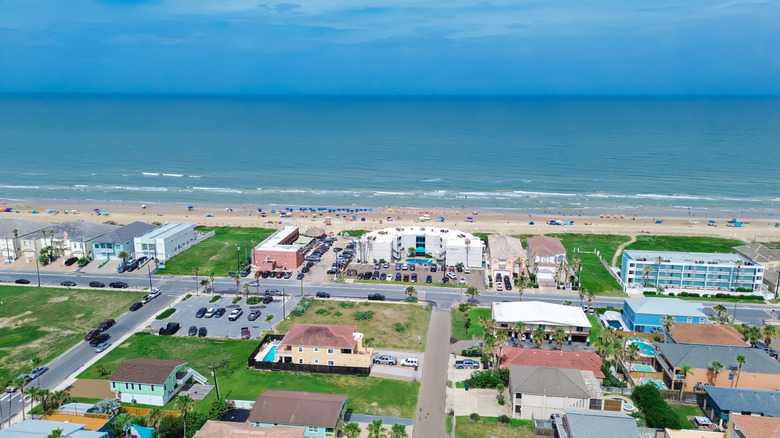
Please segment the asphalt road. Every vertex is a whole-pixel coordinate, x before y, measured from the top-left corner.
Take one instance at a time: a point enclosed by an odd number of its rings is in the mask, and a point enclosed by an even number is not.
[[[435,309],[431,314],[427,339],[426,349],[417,408],[414,420],[413,438],[438,437],[445,436],[444,420],[446,415],[445,406],[447,370],[449,354],[450,325],[450,312],[439,309]]]

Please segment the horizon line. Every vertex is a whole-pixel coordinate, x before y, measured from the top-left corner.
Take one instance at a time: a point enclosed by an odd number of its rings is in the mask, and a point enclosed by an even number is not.
[[[267,97],[400,97],[435,97],[439,98],[458,97],[495,97],[499,98],[548,97],[580,97],[585,98],[604,97],[709,97],[732,98],[736,97],[765,98],[780,97],[780,93],[657,93],[272,93],[250,92],[182,92],[160,91],[33,91],[0,91],[0,96],[13,95],[75,95],[98,96],[120,95],[125,96],[240,96]]]

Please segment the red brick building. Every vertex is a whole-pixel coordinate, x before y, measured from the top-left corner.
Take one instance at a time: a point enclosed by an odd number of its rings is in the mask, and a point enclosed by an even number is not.
[[[304,249],[305,245],[299,244],[300,233],[298,228],[287,226],[278,230],[262,242],[252,249],[252,266],[257,269],[264,270],[273,270],[279,268],[283,268],[291,270],[297,269],[304,262]]]

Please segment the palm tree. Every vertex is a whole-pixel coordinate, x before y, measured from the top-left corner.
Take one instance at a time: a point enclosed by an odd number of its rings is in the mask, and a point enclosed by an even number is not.
[[[209,275],[211,293],[213,296],[214,288],[215,276],[213,272]]]
[[[31,363],[33,367],[34,368],[38,368],[43,362],[43,361],[40,357],[36,356],[31,359]],[[37,373],[37,382],[36,382],[39,388],[40,386],[40,373]]]
[[[373,420],[368,426],[369,438],[381,438],[385,430],[382,424],[382,420]]]
[[[249,298],[249,293],[250,287],[248,283],[244,283],[246,284],[243,284],[243,289],[247,299]]]
[[[595,300],[595,294],[593,291],[587,290],[586,293],[589,306],[590,307],[592,307]]]
[[[524,322],[520,321],[519,321],[515,323],[514,329],[516,334],[518,338],[525,332],[526,327]]]
[[[165,413],[162,409],[158,408],[153,408],[147,412],[146,417],[147,426],[151,427],[155,429],[158,429],[165,415]]]
[[[537,348],[541,348],[541,343],[545,340],[546,334],[545,330],[541,327],[538,327],[532,331],[532,338],[537,345]]]
[[[669,333],[671,329],[675,327],[676,323],[673,316],[671,315],[667,315],[663,317],[662,316],[661,321],[662,325],[665,332],[667,334]]]
[[[206,279],[204,279],[200,281],[200,285],[204,287],[204,293],[210,283],[210,280]]]
[[[722,304],[719,304],[715,306],[714,305],[713,310],[715,310],[717,315],[717,319],[719,323],[724,324],[728,322],[728,311],[726,307]]]
[[[404,294],[408,297],[409,301],[412,301],[417,293],[416,289],[413,286],[409,286],[405,288]]]
[[[578,291],[578,293],[580,301],[580,307],[582,307],[586,294],[586,293],[581,287]]]
[[[572,269],[574,273],[574,277],[576,278],[576,286],[580,287],[579,271],[581,267],[581,259],[578,257],[573,257],[571,261],[572,265]],[[574,286],[574,281],[572,281],[572,285]],[[581,299],[581,306],[582,304],[582,297]]]
[[[55,252],[53,245],[53,238],[55,234],[55,231],[53,230],[49,230],[50,240],[50,245],[52,249],[51,251],[53,256]]]
[[[470,239],[466,238],[464,242],[466,246],[466,265],[468,268],[469,264],[469,255],[470,243],[471,243]]]
[[[31,399],[31,405],[35,404],[36,400],[40,400],[42,403],[42,395],[43,391],[42,388],[38,387],[32,387],[28,389],[28,394],[30,395]]]
[[[741,369],[743,365],[746,361],[746,357],[743,355],[737,355],[736,358],[738,365],[737,375],[734,384],[731,386],[736,387],[738,387],[738,383],[741,372]]]
[[[130,255],[127,251],[123,250],[116,255],[121,259],[122,259],[122,264],[124,265],[126,261],[126,260]]]
[[[559,328],[556,328],[553,334],[553,340],[559,350],[562,350],[562,345],[566,342],[567,338],[567,336],[566,331],[561,327],[557,327]]]
[[[469,297],[468,300],[472,300],[476,297],[480,295],[479,291],[476,287],[470,286],[466,288],[465,294]]]
[[[643,269],[643,273],[645,278],[644,287],[647,287],[647,283],[649,278],[650,272],[651,274],[653,270],[652,266],[648,265],[645,265]]]
[[[686,379],[687,375],[694,375],[692,368],[690,365],[684,365],[680,367],[679,371],[680,373],[683,377],[681,384],[679,400],[682,401],[683,397],[683,393],[686,383]]]
[[[199,270],[196,266],[196,268],[193,268],[192,272],[195,277],[196,283],[196,294],[200,295],[199,294],[199,285],[198,278]]]
[[[744,262],[743,260],[738,260],[735,262],[736,268],[736,275],[735,286],[735,290],[739,288],[739,281],[740,271],[742,266]]]
[[[498,391],[498,396],[499,400],[505,399],[504,398],[503,393],[506,389],[506,388],[502,383],[498,383],[498,384],[496,387],[497,393]]]
[[[357,422],[350,422],[344,426],[343,431],[344,435],[348,438],[357,438],[362,431],[359,426]]]
[[[234,278],[234,279],[236,286],[236,291],[238,294],[238,292],[240,285],[240,277],[238,273],[237,272]]]
[[[182,417],[182,421],[184,426],[184,437],[187,437],[187,418],[188,414],[192,412],[195,406],[195,402],[190,395],[187,394],[176,397],[174,404],[175,409],[179,412]]]
[[[52,392],[49,398],[51,402],[49,407],[55,409],[59,408],[61,406],[71,401],[70,393],[64,390]]]
[[[58,428],[58,429],[51,430],[53,431],[47,435],[47,438],[64,438],[63,434],[63,430],[62,428]]]
[[[778,333],[777,326],[773,325],[765,325],[761,330],[761,335],[763,338],[766,345],[768,346],[771,344],[772,338],[777,337]]]
[[[495,359],[494,363],[494,367],[497,371],[499,364],[501,349],[508,340],[509,338],[507,332],[503,331],[497,331],[493,338]]]
[[[390,436],[393,438],[404,438],[408,437],[408,433],[406,432],[406,428],[405,424],[397,423],[392,426]]]
[[[626,357],[630,360],[635,360],[639,358],[640,352],[640,347],[635,343],[630,343],[626,348]]]
[[[657,272],[656,287],[658,287],[660,282],[660,277],[661,265],[665,260],[663,256],[657,256],[656,261],[658,266],[657,268]]]
[[[493,319],[486,316],[481,316],[479,319],[479,323],[483,329],[483,336],[487,337],[488,336],[493,336],[497,327],[496,323]]]
[[[723,370],[724,366],[723,364],[716,360],[712,362],[711,363],[711,367],[712,365],[714,377],[713,386],[717,386],[719,373]]]

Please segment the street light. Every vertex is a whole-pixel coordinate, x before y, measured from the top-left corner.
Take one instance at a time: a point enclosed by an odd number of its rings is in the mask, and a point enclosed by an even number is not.
[[[34,242],[34,256],[36,263],[36,269],[38,285],[39,289],[41,286],[40,273],[39,269],[39,265],[38,252]]]
[[[734,305],[734,309],[733,322],[736,323],[736,319],[737,303],[741,302],[741,300],[737,300],[739,301],[735,301]]]
[[[238,273],[240,270],[240,247],[237,243],[237,264],[236,275],[238,275]]]
[[[148,274],[149,281],[150,287],[150,293],[153,292],[153,286],[150,267],[152,261],[151,260],[147,262]]]

